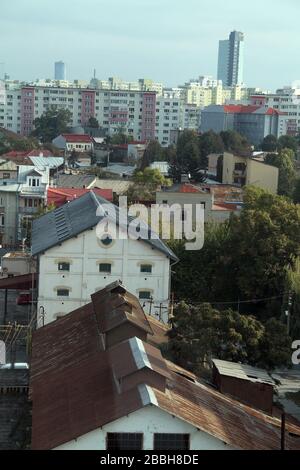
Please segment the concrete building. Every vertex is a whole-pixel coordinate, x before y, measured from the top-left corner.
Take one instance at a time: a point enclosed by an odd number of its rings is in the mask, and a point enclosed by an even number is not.
[[[229,87],[243,84],[244,80],[243,78],[244,62],[244,34],[237,31],[231,32],[228,40],[221,40],[219,43],[218,70],[218,80],[222,80],[224,86],[228,86]]]
[[[222,184],[236,185],[241,187],[251,185],[259,187],[272,193],[276,194],[278,189],[278,183],[279,171],[276,167],[266,164],[259,159],[256,159],[252,157],[239,156],[226,152],[218,158],[222,159]]]
[[[4,185],[0,185],[0,245],[5,246],[15,246],[17,239],[18,213],[19,184],[15,183],[14,184]]]
[[[171,208],[174,205],[178,205],[181,214],[176,213],[180,220],[185,216],[184,211],[184,205],[192,205],[193,209],[193,223],[196,223],[196,205],[201,205],[204,210],[204,221],[205,223],[209,222],[222,223],[228,220],[232,213],[239,214],[242,207],[240,203],[229,203],[224,199],[221,201],[215,199],[214,188],[207,185],[198,186],[187,183],[180,184],[176,184],[169,188],[156,192],[156,204],[164,205]]]
[[[249,104],[256,106],[262,106],[266,108],[272,108],[283,114],[282,117],[284,124],[282,131],[279,135],[286,135],[297,136],[300,132],[300,82],[296,82],[291,86],[276,90],[276,93],[252,93],[249,99]]]
[[[69,154],[73,151],[80,153],[88,153],[93,151],[93,139],[89,135],[81,134],[83,135],[73,134],[63,134],[56,137],[52,142],[53,145]]]
[[[66,64],[62,61],[57,61],[59,62],[55,62],[54,71],[54,79],[60,81],[66,81]]]
[[[116,222],[120,230],[119,236],[113,238],[114,233],[99,236],[97,225],[104,218],[95,213],[103,212],[107,201],[91,191],[81,197],[35,220],[33,224],[32,237],[32,256],[39,256],[39,279],[38,308],[43,307],[45,311],[45,322],[49,323],[73,310],[82,306],[89,302],[90,295],[110,282],[120,279],[130,288],[145,306],[147,311],[158,315],[166,322],[168,318],[168,311],[170,295],[170,265],[176,262],[177,258],[169,248],[158,238],[154,239],[133,239],[129,235],[126,240],[126,233],[129,227],[120,220],[121,215],[127,216],[116,208],[117,220],[111,215],[107,217],[115,228]],[[141,233],[149,237],[149,226],[144,226]]]
[[[206,132],[212,130],[218,133],[229,130],[235,130],[246,137],[251,145],[260,146],[263,140],[267,135],[272,134],[278,137],[286,133],[285,122],[285,115],[281,112],[273,108],[267,108],[263,106],[227,105],[220,106],[212,105],[203,109],[201,113],[201,131]]]
[[[90,303],[33,333],[31,368],[32,428],[32,450],[104,450],[109,451],[152,450],[156,451],[223,450],[263,450],[280,449],[281,425],[279,420],[223,394],[199,379],[192,373],[165,359],[159,347],[161,340],[166,334],[165,327],[145,314],[138,301],[123,285],[117,282],[93,294]],[[286,449],[293,450],[299,449],[300,427],[287,422]]]

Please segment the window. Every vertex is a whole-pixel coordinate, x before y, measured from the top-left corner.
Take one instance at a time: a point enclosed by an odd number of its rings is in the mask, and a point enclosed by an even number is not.
[[[3,173],[3,179],[10,179],[10,173]]]
[[[112,244],[112,240],[111,236],[107,235],[104,235],[101,239],[101,243],[105,246],[107,247]]]
[[[102,273],[111,273],[111,264],[107,263],[102,263],[100,264],[99,265],[99,272]]]
[[[152,265],[144,264],[143,264],[141,266],[140,272],[141,270],[141,273],[152,273]]]
[[[70,271],[70,263],[64,262],[60,263],[58,263],[58,270],[61,271]]]
[[[107,443],[106,448],[111,451],[126,450],[142,450],[143,446],[143,433],[107,433]]]
[[[190,442],[189,434],[154,434],[154,445],[153,450],[189,450],[190,446]]]
[[[149,291],[140,291],[139,294],[139,299],[146,300],[151,300],[151,292]]]
[[[69,297],[69,290],[67,289],[58,289],[57,292],[57,296],[62,297]]]

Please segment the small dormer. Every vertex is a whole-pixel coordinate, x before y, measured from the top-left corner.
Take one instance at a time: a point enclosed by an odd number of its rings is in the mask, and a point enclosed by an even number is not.
[[[111,368],[116,389],[118,393],[124,393],[132,389],[137,388],[141,385],[145,385],[156,389],[165,392],[167,380],[171,378],[170,372],[164,358],[163,358],[159,349],[152,346],[138,338],[134,337],[111,348],[108,352],[109,361]]]
[[[26,179],[26,183],[28,187],[37,188],[41,186],[42,182],[42,176],[38,171],[34,170],[27,175]]]
[[[119,280],[109,285],[105,288],[97,292],[91,296],[94,310],[99,330],[103,340],[103,348],[106,350],[119,343],[136,336],[142,340],[147,340],[147,335],[153,335],[153,331],[141,306],[137,298],[128,292]]]

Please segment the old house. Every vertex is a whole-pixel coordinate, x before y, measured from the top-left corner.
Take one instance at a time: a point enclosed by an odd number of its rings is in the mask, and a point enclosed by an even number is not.
[[[153,340],[158,330],[157,321],[145,314],[137,298],[128,292],[122,284],[116,282],[93,294],[92,302],[34,332],[31,367],[32,431],[32,449],[85,450],[234,450],[269,450],[281,449],[281,436],[280,421],[224,395],[199,380],[196,376],[165,359]],[[287,423],[285,443],[286,449],[300,449],[300,428]]]

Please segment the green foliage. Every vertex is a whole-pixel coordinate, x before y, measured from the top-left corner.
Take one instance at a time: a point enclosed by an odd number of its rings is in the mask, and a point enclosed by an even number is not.
[[[171,186],[171,181],[163,176],[158,169],[145,168],[145,171],[136,170],[133,176],[133,180],[134,184],[130,186],[126,194],[128,198],[128,203],[133,203],[139,201],[150,201],[155,200],[155,194],[157,189],[162,186]]]
[[[237,132],[233,130],[227,130],[229,131],[224,131],[220,133],[220,137],[222,138],[224,145],[225,150],[229,152],[231,152],[235,154],[250,154],[251,152],[251,147],[249,143],[245,137],[241,135]]]
[[[93,128],[98,129],[99,127],[99,123],[97,119],[95,117],[91,116],[88,121],[87,126]]]
[[[287,336],[284,325],[272,318],[264,325],[251,315],[242,315],[230,309],[222,311],[215,309],[209,304],[205,303],[193,306],[182,302],[174,310],[173,328],[170,334],[169,353],[182,366],[192,370],[196,373],[201,370],[204,363],[211,363],[212,358],[238,362],[244,362],[254,365],[258,364],[263,367],[272,368],[276,366],[290,364],[291,350],[291,339]]]
[[[294,188],[293,199],[295,203],[300,204],[300,178],[296,178],[295,181]]]
[[[281,136],[278,140],[278,145],[279,149],[288,149],[292,150],[294,154],[297,154],[299,144],[297,138],[287,135],[283,135],[285,136]]]
[[[276,152],[278,147],[278,142],[277,137],[271,134],[267,136],[266,136],[263,141],[262,144],[261,149],[262,147],[262,151],[267,152]]]
[[[224,143],[220,135],[212,131],[209,131],[199,136],[199,142],[200,154],[201,158],[200,165],[202,169],[206,169],[208,165],[208,158],[207,160],[208,155],[215,153],[224,153]]]
[[[68,127],[71,121],[72,117],[71,112],[67,109],[59,109],[55,106],[51,106],[47,111],[43,113],[40,117],[35,119],[34,123],[35,129],[32,134],[34,136],[40,139],[43,143],[50,142],[56,137],[64,133],[68,133]]]
[[[295,155],[292,149],[285,148],[276,154],[268,154],[265,158],[265,163],[277,167],[279,170],[278,194],[292,197],[293,195],[296,175],[294,163],[295,161]]]
[[[202,250],[194,252],[185,251],[183,243],[176,241],[170,243],[171,247],[180,259],[180,263],[175,266],[172,284],[177,298],[194,302],[208,302],[223,308],[223,302],[229,302],[229,306],[235,309],[240,299],[240,311],[255,314],[260,320],[274,316],[280,319],[282,303],[282,293],[286,291],[287,274],[295,265],[299,250],[300,242],[300,217],[299,208],[284,197],[271,194],[258,188],[248,187],[244,197],[245,205],[240,216],[232,216],[228,223],[217,225],[207,225],[205,229],[205,243]],[[244,305],[243,301],[252,301],[248,304]],[[271,300],[261,301],[266,298]]]
[[[116,134],[109,138],[107,138],[107,143],[109,143],[113,145],[120,145],[129,143],[133,141],[133,137],[126,134],[121,130],[117,133]]]
[[[144,153],[141,164],[141,170],[143,170],[148,167],[149,167],[149,165],[155,161],[163,161],[164,159],[164,155],[163,150],[161,146],[158,141],[151,141],[148,145]]]

